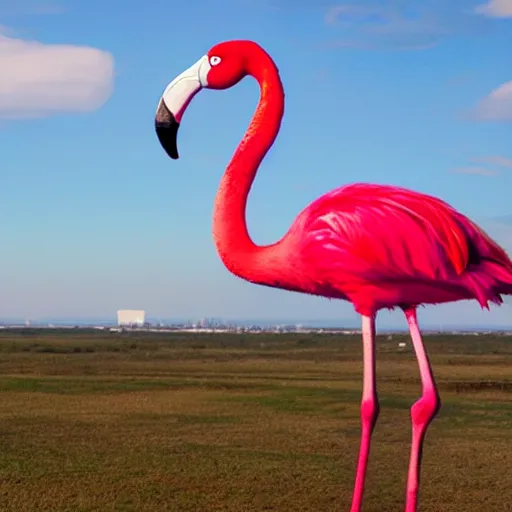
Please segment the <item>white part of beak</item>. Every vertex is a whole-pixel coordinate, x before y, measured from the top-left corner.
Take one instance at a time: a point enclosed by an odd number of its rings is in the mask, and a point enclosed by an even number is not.
[[[207,80],[207,75],[211,68],[208,60],[208,56],[204,56],[173,80],[165,89],[161,99],[178,122],[180,122],[182,114],[192,99],[199,90],[208,85]]]

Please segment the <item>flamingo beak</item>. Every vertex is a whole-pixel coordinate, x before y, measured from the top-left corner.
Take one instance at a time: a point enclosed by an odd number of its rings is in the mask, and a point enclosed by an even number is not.
[[[168,108],[162,98],[158,106],[155,121],[155,127],[157,135],[161,145],[171,159],[178,159],[179,157],[177,146],[177,133],[180,125],[173,114]]]
[[[177,135],[181,119],[187,107],[194,96],[203,88],[207,86],[207,77],[210,67],[207,56],[204,56],[192,66],[173,80],[166,88],[159,102],[156,113],[155,122],[155,129],[160,143],[170,158],[175,159],[179,158],[177,146]]]

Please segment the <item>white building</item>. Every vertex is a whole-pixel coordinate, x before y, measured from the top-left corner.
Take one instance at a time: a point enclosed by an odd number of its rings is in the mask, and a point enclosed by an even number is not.
[[[118,326],[131,327],[142,327],[145,322],[145,310],[117,310],[117,320]]]

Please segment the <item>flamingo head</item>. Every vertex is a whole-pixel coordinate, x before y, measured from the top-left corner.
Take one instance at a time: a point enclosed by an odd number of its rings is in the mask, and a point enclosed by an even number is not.
[[[178,159],[177,140],[177,132],[184,112],[192,99],[201,89],[206,88],[220,90],[229,88],[237,84],[247,73],[246,63],[248,54],[257,44],[250,41],[228,41],[216,45],[205,55],[194,64],[170,82],[164,91],[157,108],[155,123],[156,133],[163,148],[172,159]]]

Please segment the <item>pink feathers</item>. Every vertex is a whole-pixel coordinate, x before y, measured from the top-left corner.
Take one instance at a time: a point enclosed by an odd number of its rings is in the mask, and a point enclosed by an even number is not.
[[[512,263],[503,250],[472,222],[440,199],[397,187],[366,184],[354,184],[339,188],[321,197],[309,205],[299,216],[286,237],[288,243],[295,245],[293,263],[300,267],[298,274],[304,277],[298,285],[309,293],[351,300],[360,313],[370,314],[380,308],[476,298],[485,307],[488,301],[501,302],[499,293],[512,293]]]

